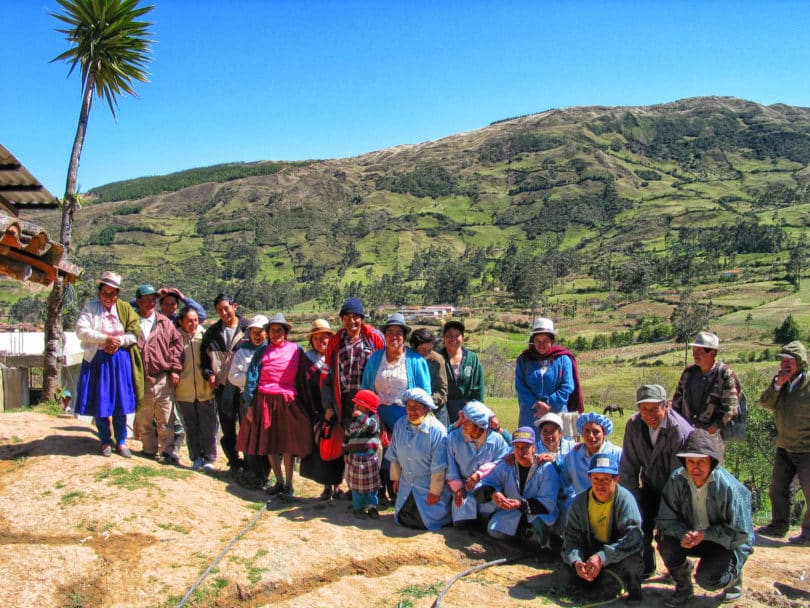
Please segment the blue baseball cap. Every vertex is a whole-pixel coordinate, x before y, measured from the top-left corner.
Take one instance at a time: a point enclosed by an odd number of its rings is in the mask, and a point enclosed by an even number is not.
[[[595,473],[605,473],[613,475],[619,475],[619,469],[618,460],[615,454],[611,453],[596,453],[591,459],[588,474]]]
[[[512,435],[512,444],[519,443],[523,443],[536,444],[536,438],[535,433],[533,428],[527,426],[516,429]]]

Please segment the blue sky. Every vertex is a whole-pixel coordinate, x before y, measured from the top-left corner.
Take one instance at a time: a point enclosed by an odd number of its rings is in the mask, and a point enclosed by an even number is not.
[[[120,98],[117,122],[99,99],[93,105],[79,175],[82,190],[108,182],[226,162],[346,157],[405,143],[417,143],[483,127],[495,120],[562,107],[597,105],[649,105],[702,95],[729,95],[767,104],[810,106],[810,35],[810,2],[718,2],[474,1],[458,2],[210,0],[153,0],[154,45],[149,84],[137,84],[138,98]],[[61,197],[80,106],[80,78],[77,72],[67,79],[68,64],[48,62],[68,47],[49,13],[60,8],[54,0],[5,0],[0,7],[3,93],[0,97],[1,143],[11,150],[52,193]]]

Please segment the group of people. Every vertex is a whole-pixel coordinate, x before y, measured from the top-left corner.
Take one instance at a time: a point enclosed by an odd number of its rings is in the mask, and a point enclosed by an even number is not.
[[[363,303],[350,297],[339,310],[340,327],[335,331],[325,319],[315,320],[306,336],[308,351],[288,339],[292,328],[282,313],[243,319],[233,298],[223,293],[213,302],[219,319],[203,332],[201,307],[174,288],[137,287],[134,308],[119,299],[121,276],[106,271],[98,281],[98,300],[87,302],[76,325],[86,353],[77,389],[75,413],[94,416],[105,457],[115,451],[128,458],[126,415],[135,412],[135,437],[143,443],[142,455],[175,464],[182,423],[193,469],[213,470],[217,455],[217,435],[229,468],[273,496],[288,498],[294,495],[294,461],[300,459],[300,474],[324,486],[320,498],[328,501],[349,490],[356,518],[378,518],[380,509],[392,503],[397,524],[420,529],[480,525],[496,538],[524,542],[531,537],[542,548],[560,552],[573,578],[594,593],[615,593],[624,586],[630,601],[641,602],[641,582],[657,571],[653,539],[676,586],[667,606],[684,606],[694,594],[689,556],[700,557],[696,580],[704,589],[723,590],[722,600],[733,601],[742,596],[742,568],[754,544],[749,491],[723,467],[723,430],[738,414],[739,384],[732,369],[716,360],[719,338],[702,331],[691,345],[695,363],[684,370],[670,405],[662,385],[644,385],[637,390],[637,413],[628,421],[622,447],[609,442],[613,422],[603,414],[585,412],[575,356],[555,343],[557,333],[551,319],[537,319],[514,369],[519,407],[519,427],[510,435],[486,405],[483,367],[477,355],[464,347],[465,323],[455,319],[444,324],[440,349],[430,329],[411,330],[401,313],[391,314],[378,329],[366,323]],[[773,521],[762,533],[787,535],[790,481],[797,474],[806,494],[810,491],[810,420],[805,375],[808,360],[803,345],[794,342],[781,351],[781,370],[760,401],[775,411],[779,439],[772,487]],[[564,414],[575,413],[577,442],[565,434]],[[810,515],[793,542],[810,544]]]

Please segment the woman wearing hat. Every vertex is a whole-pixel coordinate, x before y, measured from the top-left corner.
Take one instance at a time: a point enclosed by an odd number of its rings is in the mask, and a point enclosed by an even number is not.
[[[431,414],[436,408],[429,393],[424,388],[411,388],[401,396],[406,408],[406,415],[398,420],[394,427],[390,445],[384,458],[390,463],[391,480],[396,494],[395,521],[401,526],[436,531],[450,522],[450,492],[445,482],[445,476],[447,467],[446,428]]]
[[[485,402],[485,385],[483,368],[477,355],[463,347],[464,342],[465,326],[461,320],[450,320],[443,325],[443,332],[444,347],[438,351],[444,357],[448,381],[447,410],[449,421],[452,425],[458,418],[459,413],[468,401],[476,401]]]
[[[405,342],[411,330],[400,313],[393,313],[380,328],[385,340],[385,348],[372,354],[365,367],[363,375],[362,388],[375,391],[380,399],[379,417],[387,429],[392,429],[397,421],[405,415],[405,406],[400,396],[408,389],[418,387],[431,394],[431,383],[429,370],[425,359],[414,351],[405,348]]]
[[[553,343],[557,334],[552,320],[547,318],[539,318],[534,324],[529,340],[529,346],[517,359],[515,370],[515,386],[519,403],[519,426],[532,426],[536,417],[541,417],[550,412],[558,413],[583,411],[583,399],[574,355],[566,349]]]
[[[143,363],[136,343],[140,335],[139,316],[127,302],[119,300],[121,277],[116,273],[106,270],[97,281],[99,298],[86,303],[77,321],[76,332],[85,353],[78,382],[75,409],[76,414],[94,417],[101,442],[103,456],[110,457],[112,452],[112,438],[114,433],[118,453],[127,459],[132,455],[126,444],[127,432],[126,415],[134,413],[143,396]]]
[[[590,479],[588,471],[591,459],[597,453],[613,454],[617,461],[621,461],[622,448],[611,443],[607,438],[613,431],[613,423],[607,416],[593,412],[589,412],[578,417],[576,425],[578,435],[583,439],[565,457],[563,461],[563,484],[570,499],[590,488]]]
[[[282,313],[276,313],[269,319],[266,329],[269,341],[267,345],[256,350],[247,373],[245,385],[245,422],[240,429],[236,448],[248,455],[268,456],[277,482],[267,492],[272,495],[281,493],[285,497],[293,497],[293,467],[294,457],[305,457],[312,451],[313,443],[311,416],[298,397],[303,381],[302,372],[305,368],[303,348],[287,339],[291,327]]]
[[[305,379],[299,398],[306,404],[309,411],[313,412],[316,430],[320,430],[325,414],[322,399],[322,377],[327,372],[326,359],[327,348],[335,332],[326,319],[315,319],[306,337],[310,347],[306,354],[304,375]],[[334,497],[343,478],[344,462],[342,458],[326,461],[322,460],[319,449],[314,449],[311,453],[301,460],[300,469],[301,476],[324,485],[323,491],[320,496],[321,500],[329,500]]]
[[[452,505],[452,518],[455,526],[489,516],[497,507],[490,501],[479,506],[472,492],[477,489],[482,481],[510,451],[509,445],[501,433],[490,428],[490,420],[495,414],[486,406],[477,400],[466,404],[459,416],[461,426],[449,432],[447,439],[448,465],[446,479],[454,498]]]

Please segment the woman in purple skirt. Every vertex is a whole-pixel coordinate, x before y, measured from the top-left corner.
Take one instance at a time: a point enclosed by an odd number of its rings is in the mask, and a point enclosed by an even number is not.
[[[127,459],[132,455],[126,445],[127,431],[126,416],[135,412],[136,406],[143,394],[143,363],[136,343],[140,334],[139,317],[129,303],[118,299],[121,286],[121,277],[116,273],[106,270],[97,281],[99,298],[86,303],[77,321],[76,333],[82,344],[84,355],[77,387],[75,414],[94,417],[101,442],[102,456],[111,457],[113,433],[115,438],[118,453]]]

